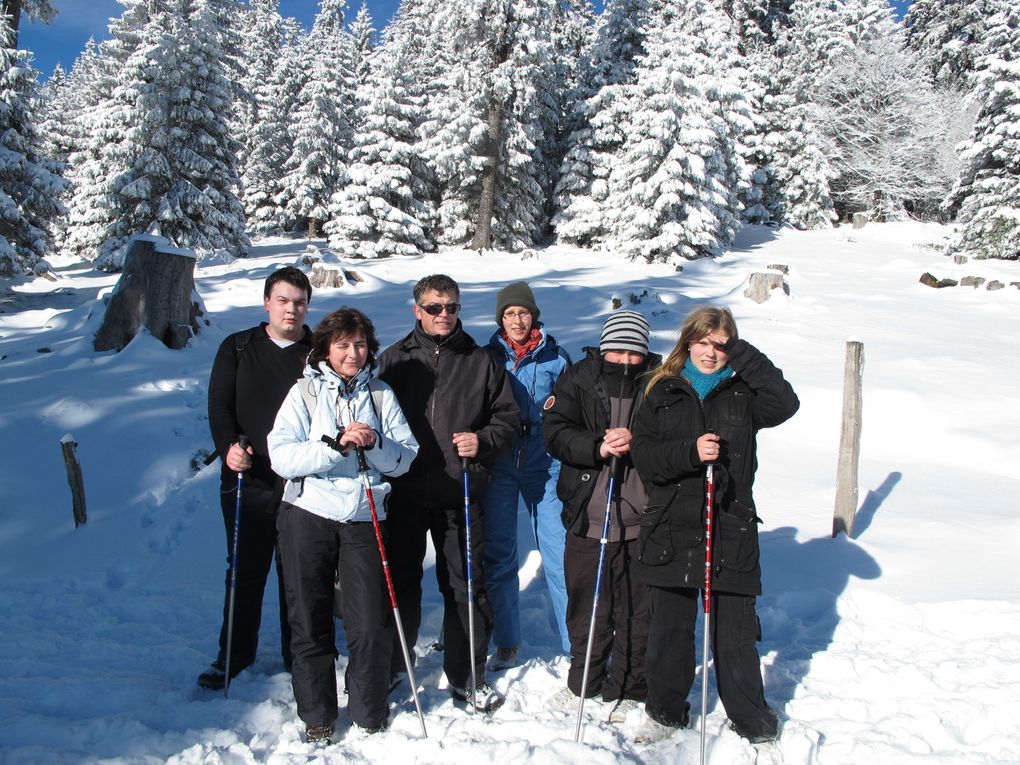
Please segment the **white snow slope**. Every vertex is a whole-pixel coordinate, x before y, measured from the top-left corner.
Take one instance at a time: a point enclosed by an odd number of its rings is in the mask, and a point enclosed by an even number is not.
[[[576,359],[596,340],[615,296],[649,316],[654,351],[669,352],[684,314],[705,302],[732,307],[742,334],[781,366],[803,402],[797,417],[762,436],[756,497],[761,515],[765,595],[759,600],[766,691],[785,726],[778,746],[754,748],[730,731],[711,682],[707,761],[720,765],[760,762],[846,764],[1020,763],[1020,568],[1016,562],[1020,531],[1020,358],[1012,332],[1020,323],[1020,290],[924,287],[920,274],[1020,281],[1020,264],[988,261],[956,265],[939,253],[947,229],[907,222],[808,233],[747,228],[728,256],[674,270],[556,246],[533,256],[451,251],[419,258],[348,263],[365,281],[315,293],[309,324],[344,303],[360,307],[373,318],[384,346],[411,328],[410,286],[425,273],[446,272],[462,283],[465,327],[482,343],[493,332],[495,290],[522,277],[533,285],[545,324]],[[521,569],[524,665],[492,677],[509,701],[491,718],[468,715],[448,698],[439,655],[429,651],[442,619],[432,570],[426,572],[425,617],[418,648],[428,739],[423,739],[408,692],[394,694],[390,730],[372,737],[353,729],[342,708],[334,745],[319,749],[303,743],[288,677],[282,670],[274,593],[267,594],[260,660],[235,680],[229,698],[196,689],[194,678],[214,655],[222,592],[224,537],[217,499],[217,465],[192,471],[192,455],[210,445],[205,412],[207,376],[215,349],[225,335],[261,320],[261,282],[277,266],[294,263],[307,242],[264,239],[248,261],[199,263],[195,278],[210,322],[185,350],[172,351],[143,334],[120,353],[92,351],[104,295],[117,278],[58,260],[58,282],[15,282],[0,297],[0,763],[620,763],[697,763],[700,725],[652,743],[635,743],[641,711],[614,725],[599,704],[587,704],[582,743],[574,743],[574,710],[553,711],[545,703],[565,684],[566,662],[559,654],[533,546]],[[846,340],[865,342],[864,404],[857,539],[830,538]],[[78,441],[88,500],[89,523],[75,530],[59,442],[66,434]],[[778,293],[760,306],[741,296],[749,273],[772,264],[789,265],[790,297]],[[690,700],[700,710],[701,671]]]

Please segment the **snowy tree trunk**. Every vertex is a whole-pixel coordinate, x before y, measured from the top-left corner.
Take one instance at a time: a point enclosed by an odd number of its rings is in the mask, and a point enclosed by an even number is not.
[[[499,157],[502,139],[503,104],[494,96],[489,106],[487,121],[487,137],[485,153],[485,161],[481,185],[477,225],[469,248],[480,251],[491,247],[492,218],[495,208]]]
[[[160,251],[155,242],[136,238],[126,255],[123,272],[109,300],[104,318],[93,344],[96,351],[121,350],[132,340],[142,325],[170,349],[184,348],[189,338],[199,330],[196,318],[199,312],[198,303],[193,300],[195,256],[181,253]]]
[[[837,470],[837,483],[832,535],[834,539],[841,530],[849,537],[853,539],[853,525],[858,502],[858,471],[862,414],[863,343],[859,341],[847,341],[844,381],[843,414]]]

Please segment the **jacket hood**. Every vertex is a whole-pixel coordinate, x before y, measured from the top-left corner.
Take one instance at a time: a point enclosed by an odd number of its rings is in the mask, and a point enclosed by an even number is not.
[[[402,351],[406,352],[416,347],[430,349],[437,347],[448,349],[460,353],[468,353],[477,345],[473,338],[464,330],[462,322],[458,319],[455,327],[451,334],[443,338],[427,334],[423,329],[420,321],[416,321],[415,327],[404,339],[399,342],[398,346]]]
[[[354,378],[348,381],[335,372],[331,366],[324,360],[319,363],[318,368],[306,364],[303,374],[304,378],[320,379],[327,389],[331,390],[350,391],[360,387],[366,386],[375,375],[376,364],[372,362],[365,365]]]

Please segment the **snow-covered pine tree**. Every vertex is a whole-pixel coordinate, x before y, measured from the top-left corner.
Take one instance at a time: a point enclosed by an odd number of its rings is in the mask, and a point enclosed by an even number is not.
[[[799,0],[790,13],[774,5],[769,15],[776,20],[770,27],[777,41],[761,67],[753,70],[765,85],[759,106],[762,123],[753,144],[761,151],[766,176],[762,202],[774,222],[792,225],[798,228],[823,228],[829,226],[836,217],[829,189],[829,180],[833,174],[823,147],[823,139],[818,129],[814,97],[817,79],[832,66],[832,62],[849,49],[850,43],[842,27],[837,5],[829,0]]]
[[[647,53],[641,58],[626,120],[622,126],[626,138],[616,157],[609,180],[610,192],[606,201],[612,235],[610,246],[633,257],[670,263],[719,254],[733,239],[740,224],[740,193],[749,185],[750,169],[745,160],[744,136],[752,129],[751,107],[742,90],[743,72],[731,21],[712,0],[680,0],[672,5],[674,13],[660,15],[646,40]]]
[[[555,0],[528,0],[512,3],[507,0],[456,0],[436,10],[432,34],[439,43],[435,58],[440,75],[432,81],[427,118],[420,128],[421,152],[430,164],[438,186],[439,242],[466,245],[481,249],[494,245],[513,250],[531,245],[542,232],[547,169],[543,151],[557,127],[556,68],[550,36],[557,10]]]
[[[307,36],[295,19],[283,19],[280,29],[283,40],[273,67],[271,80],[256,86],[256,99],[260,105],[258,117],[249,140],[249,149],[243,169],[242,182],[242,199],[250,229],[259,232],[289,229],[295,224],[286,211],[288,196],[283,187],[286,163],[293,153],[294,140],[291,119],[296,107],[298,97],[310,74],[310,62],[308,57]]]
[[[577,94],[581,92],[581,74],[584,64],[584,54],[592,45],[595,35],[596,14],[594,5],[588,0],[577,0],[573,2],[560,3],[552,40],[556,50],[555,54],[561,73],[561,87],[557,89],[559,120],[554,143],[544,151],[553,186],[546,201],[546,218],[551,222],[556,211],[555,186],[559,182],[560,170],[567,151],[567,141],[576,127],[574,105]]]
[[[326,226],[330,248],[343,256],[369,258],[419,254],[436,248],[428,234],[433,225],[434,212],[429,204],[424,165],[416,150],[416,132],[421,106],[404,85],[411,77],[412,68],[399,50],[380,49],[367,80],[358,90],[359,128],[351,151],[348,183],[334,195],[330,207],[330,221]]]
[[[730,18],[737,42],[737,49],[741,59],[741,68],[745,75],[742,80],[741,87],[752,106],[753,129],[746,134],[747,153],[746,158],[752,169],[749,186],[741,195],[743,221],[764,225],[772,219],[765,197],[766,192],[775,182],[771,174],[770,157],[764,138],[767,131],[767,121],[763,111],[763,104],[771,84],[768,64],[774,59],[769,0],[723,0],[721,7]]]
[[[834,174],[822,149],[822,140],[814,124],[812,106],[798,101],[784,74],[784,63],[778,54],[769,60],[771,76],[766,79],[769,84],[761,102],[762,134],[756,138],[766,160],[764,167],[766,182],[763,188],[763,201],[773,222],[787,224],[799,229],[816,229],[830,227],[837,217],[829,190],[829,179]]]
[[[309,75],[300,91],[291,120],[291,131],[294,141],[290,156],[286,161],[282,189],[286,199],[286,214],[312,237],[320,236],[319,226],[327,220],[330,199],[347,177],[347,155],[353,140],[354,88],[352,66],[354,58],[353,40],[344,28],[344,18],[347,11],[347,0],[320,0],[320,8],[305,44]]]
[[[480,154],[486,135],[486,126],[480,117],[484,109],[481,90],[474,83],[480,75],[469,56],[458,56],[449,41],[456,33],[457,9],[438,0],[425,1],[420,7],[429,7],[432,13],[427,32],[429,44],[421,49],[426,112],[418,129],[417,151],[426,161],[432,186],[431,193],[436,211],[436,229],[432,238],[439,244],[462,245],[469,241],[473,231],[483,159]]]
[[[827,153],[834,175],[830,180],[830,189],[838,210],[846,215],[861,210],[880,220],[902,218],[908,210],[934,209],[947,191],[952,180],[938,173],[937,151],[941,118],[938,100],[911,51],[903,47],[902,27],[893,19],[892,10],[884,0],[847,0],[843,16],[852,46],[840,54],[815,84],[815,98],[820,128],[826,139]]]
[[[370,70],[370,55],[377,45],[377,32],[367,5],[367,0],[363,0],[362,4],[350,26],[350,33],[353,40],[354,50],[354,59],[353,70],[354,82],[358,88],[368,81]]]
[[[947,201],[947,208],[958,213],[960,228],[950,248],[955,252],[977,258],[1020,259],[1020,10],[1012,4],[1002,7],[989,21],[986,38],[975,64],[976,87],[972,97],[980,104],[980,110],[969,139],[960,145],[961,173]]]
[[[566,79],[564,63],[557,55],[556,43],[552,35],[562,11],[557,0],[516,0],[510,6],[508,37],[509,54],[505,63],[498,67],[492,81],[490,99],[501,99],[504,124],[498,132],[504,139],[496,156],[491,178],[483,177],[483,205],[487,181],[491,180],[494,193],[489,243],[514,251],[531,246],[546,236],[552,191],[558,171],[558,140],[561,121],[563,85]],[[481,208],[473,247],[482,248],[487,244],[480,232],[484,227],[485,210]],[[493,135],[490,121],[490,140]]]
[[[238,80],[239,92],[235,112],[236,134],[239,138],[238,173],[241,180],[241,197],[250,229],[261,231],[267,227],[261,214],[279,181],[285,156],[278,148],[287,132],[280,129],[279,105],[273,79],[284,43],[284,23],[279,11],[279,0],[249,0],[249,5],[240,11],[239,25],[240,53]]]
[[[87,47],[72,69],[75,90],[82,98],[83,108],[74,118],[75,144],[69,156],[72,190],[61,251],[66,255],[94,261],[98,256],[99,248],[124,214],[126,206],[119,194],[137,153],[135,128],[139,121],[136,111],[133,84],[141,80],[144,57],[135,55],[143,43],[143,36],[152,19],[151,11],[159,5],[160,0],[124,0],[125,9],[121,16],[111,21],[109,28],[111,37],[100,44],[93,56]]]
[[[970,90],[969,79],[975,68],[975,62],[985,38],[988,21],[1002,4],[1002,0],[912,0],[906,15],[906,43],[919,57],[926,69],[931,83],[939,87],[957,90]]]
[[[128,102],[133,102],[135,119],[131,144],[133,162],[114,190],[124,209],[99,248],[98,267],[120,268],[129,236],[143,232],[163,236],[176,246],[190,248],[200,253],[224,250],[238,257],[246,254],[250,244],[244,229],[244,213],[237,194],[239,184],[236,169],[237,144],[228,131],[235,85],[227,75],[227,51],[236,47],[229,21],[234,12],[234,0],[174,0],[153,13],[138,50],[129,59],[127,69],[139,72],[141,77],[123,86]]]
[[[559,240],[583,246],[591,246],[605,241],[608,235],[606,201],[609,190],[608,180],[617,150],[622,146],[626,136],[621,127],[627,115],[627,89],[635,83],[637,59],[645,53],[645,42],[651,17],[650,0],[608,0],[596,26],[591,44],[583,57],[578,78],[580,83],[572,99],[574,106],[568,118],[572,130],[566,140],[565,153],[554,195],[555,212],[552,222]]]
[[[50,269],[44,259],[51,246],[49,222],[64,212],[59,200],[67,182],[60,176],[61,164],[44,155],[33,116],[32,105],[38,90],[37,72],[30,66],[30,53],[12,48],[12,31],[6,18],[0,17],[0,159],[0,247],[0,276],[7,277],[22,273],[42,273]]]

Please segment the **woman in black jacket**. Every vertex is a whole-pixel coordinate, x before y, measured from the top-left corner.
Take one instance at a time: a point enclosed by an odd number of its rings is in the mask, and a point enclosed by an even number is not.
[[[694,629],[705,572],[705,465],[715,464],[715,506],[713,532],[711,635],[719,695],[735,732],[756,743],[778,737],[778,717],[765,701],[756,642],[761,638],[754,600],[761,593],[757,517],[752,491],[756,466],[756,432],[788,420],[800,406],[794,391],[767,357],[738,336],[733,316],[727,309],[708,307],[695,310],[685,319],[677,344],[661,367],[649,377],[645,401],[633,421],[632,459],[648,490],[649,501],[642,519],[636,575],[650,585],[652,614],[646,660],[647,693],[646,712],[655,721],[675,728],[689,725],[688,695],[696,672]]]

